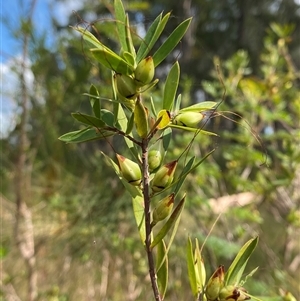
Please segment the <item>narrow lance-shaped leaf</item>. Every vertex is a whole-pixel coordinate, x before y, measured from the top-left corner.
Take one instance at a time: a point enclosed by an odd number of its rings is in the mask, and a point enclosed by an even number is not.
[[[136,56],[136,54],[132,39],[131,34],[129,22],[129,18],[127,13],[126,15],[125,22],[125,31],[126,39],[127,49],[130,54],[135,58]]]
[[[175,225],[176,221],[180,219],[181,214],[185,203],[185,196],[184,196],[172,213],[170,217],[154,238],[151,244],[151,248],[153,248],[164,238],[171,228]]]
[[[67,133],[59,137],[58,139],[64,142],[69,143],[79,143],[103,139],[110,136],[114,135],[115,133],[110,131],[100,130],[100,131],[94,128],[96,127],[87,127],[87,128],[80,130]]]
[[[187,263],[189,280],[193,295],[196,297],[198,293],[198,289],[197,284],[196,274],[194,262],[195,262],[192,243],[190,237],[188,237],[188,241],[186,253],[187,257]]]
[[[111,51],[107,51],[106,49],[100,49],[94,48],[89,50],[91,51],[91,52],[97,61],[109,69],[118,73],[126,75],[130,75],[132,74],[134,69],[133,66],[129,65],[128,62],[127,62],[115,53]]]
[[[179,82],[180,70],[179,64],[177,60],[175,63],[170,70],[170,71],[167,77],[164,89],[163,104],[163,109],[170,111],[171,111],[174,104],[176,94]]]
[[[142,138],[146,138],[148,133],[148,118],[147,113],[144,106],[143,106],[142,102],[138,99],[135,105],[134,112],[134,121],[138,135]]]
[[[245,243],[243,247],[242,247],[232,263],[229,268],[225,275],[225,285],[238,285],[240,281],[244,271],[246,265],[252,253],[257,245],[258,241],[258,237],[252,239]]]
[[[197,283],[199,292],[203,292],[206,280],[206,274],[205,267],[203,261],[203,260],[199,246],[199,244],[197,238],[195,240],[195,249],[194,256],[195,262],[194,262],[196,274]]]
[[[161,46],[155,53],[153,56],[154,63],[155,67],[159,65],[176,46],[184,35],[190,24],[191,20],[191,18],[189,18],[181,23],[171,34]]]
[[[179,113],[184,112],[199,112],[207,110],[215,109],[218,103],[216,102],[208,101],[204,101],[206,102],[201,102],[188,107],[183,108],[179,110]]]
[[[70,27],[82,34],[84,40],[85,40],[94,46],[99,49],[101,49],[108,48],[103,44],[91,33],[85,28],[79,27]]]
[[[169,18],[170,14],[171,13],[167,13],[162,19],[162,14],[159,15],[154,21],[149,28],[143,41],[139,49],[138,50],[136,59],[138,63],[147,56],[150,51],[160,36]]]
[[[115,0],[114,2],[114,6],[116,21],[116,25],[119,38],[119,41],[124,51],[126,51],[130,52],[130,51],[127,46],[126,37],[126,30],[125,26],[126,22],[126,16],[124,8],[121,0]]]
[[[156,268],[156,269],[160,268],[157,272],[157,277],[159,289],[162,300],[163,300],[167,289],[168,281],[168,258],[166,254],[166,246],[164,240],[161,240],[159,244],[158,242],[157,249]]]
[[[96,87],[92,84],[90,87],[89,93],[90,95],[90,103],[92,107],[94,114],[97,118],[101,119],[101,100],[100,100],[98,91]]]
[[[81,113],[77,112],[79,113],[73,113],[71,114],[73,118],[82,123],[92,126],[100,128],[102,128],[106,126],[105,122],[98,118],[91,115],[89,115]]]

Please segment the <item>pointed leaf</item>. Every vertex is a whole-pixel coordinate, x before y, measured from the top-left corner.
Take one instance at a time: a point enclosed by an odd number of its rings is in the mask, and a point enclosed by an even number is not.
[[[197,128],[193,128],[184,126],[177,125],[170,123],[169,126],[170,127],[183,130],[193,132],[197,132],[208,135],[213,136],[220,136],[217,134],[212,132],[206,131],[202,129]]]
[[[246,265],[252,253],[257,245],[258,241],[258,237],[252,239],[245,243],[243,247],[242,247],[232,263],[229,268],[225,275],[225,285],[238,285],[240,281],[244,271]]]
[[[163,239],[158,243],[157,248],[156,268],[157,270],[157,277],[159,289],[162,300],[163,300],[167,289],[168,281],[168,258],[166,255],[166,246]]]
[[[154,239],[151,244],[151,248],[154,248],[166,235],[169,231],[175,224],[177,220],[179,221],[185,202],[185,194],[184,196],[172,213],[168,220],[160,230],[156,236],[155,235]]]
[[[91,44],[99,49],[101,49],[108,48],[100,42],[96,37],[85,28],[79,27],[70,27],[82,34],[84,40],[85,40]]]
[[[206,102],[201,102],[191,106],[184,108],[180,109],[179,112],[179,113],[186,112],[198,112],[215,109],[218,103],[216,102],[208,101],[204,101]]]
[[[193,295],[196,297],[198,295],[198,291],[196,275],[195,266],[194,264],[195,260],[194,256],[192,243],[190,237],[188,237],[187,251],[187,260],[188,274],[189,280]]]
[[[89,50],[92,52],[92,53],[96,60],[104,66],[117,73],[121,74],[130,75],[132,74],[134,69],[133,66],[129,65],[128,62],[127,62],[115,53],[111,51],[107,51],[106,49],[100,49],[94,48]]]
[[[90,87],[89,93],[90,95],[90,103],[92,107],[94,114],[97,118],[101,119],[101,112],[100,114],[101,106],[101,100],[100,100],[98,91],[96,87],[92,84]]]
[[[73,113],[71,114],[73,118],[82,123],[99,128],[102,128],[106,126],[105,122],[98,118],[91,115],[89,115],[78,112],[79,113]]]
[[[163,109],[170,111],[171,111],[174,104],[174,102],[179,82],[180,70],[179,64],[177,60],[176,62],[172,67],[167,77],[164,89],[163,104]]]
[[[126,39],[127,49],[130,54],[135,58],[136,56],[136,54],[132,39],[131,34],[129,22],[129,18],[127,13],[126,15],[125,24],[125,31]]]
[[[154,21],[149,28],[143,41],[138,50],[136,59],[138,63],[147,56],[150,51],[160,36],[169,18],[170,14],[171,13],[167,13],[162,19],[162,14],[159,15]]]
[[[205,268],[203,263],[203,259],[201,255],[201,250],[200,252],[199,244],[197,238],[195,240],[196,244],[195,248],[194,257],[195,263],[194,261],[196,275],[198,290],[198,292],[202,292],[204,288],[206,280],[206,273]]]
[[[145,108],[139,99],[138,99],[135,105],[134,112],[134,121],[138,135],[142,138],[146,138],[148,133],[148,118]]]
[[[195,158],[195,156],[193,156],[188,162],[183,169],[180,176],[178,181],[174,190],[175,196],[177,195],[185,180],[188,174],[189,174],[194,162]]]
[[[184,35],[190,24],[191,20],[191,18],[189,18],[181,23],[169,36],[166,40],[161,46],[155,53],[153,56],[154,63],[155,67],[158,66],[177,45]]]
[[[106,125],[111,127],[115,127],[115,119],[113,113],[108,110],[104,109],[102,109],[101,112],[101,118],[103,122],[105,122]]]
[[[135,60],[132,54],[126,51],[125,50],[122,54],[122,55],[126,61],[130,66],[134,66],[135,64]]]
[[[78,143],[103,139],[110,136],[114,135],[116,133],[112,132],[103,130],[99,131],[93,127],[91,128],[89,127],[82,130],[75,131],[67,133],[59,137],[58,139],[64,142],[69,143]]]
[[[116,21],[116,25],[119,38],[119,41],[124,51],[126,51],[130,52],[130,51],[127,46],[126,37],[126,33],[125,22],[126,16],[124,8],[121,0],[115,0],[114,2],[114,6]]]

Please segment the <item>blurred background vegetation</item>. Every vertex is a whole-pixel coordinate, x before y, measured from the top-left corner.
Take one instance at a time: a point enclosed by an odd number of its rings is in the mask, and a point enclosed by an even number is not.
[[[258,1],[236,0],[214,1],[210,0],[156,1],[123,1],[130,16],[136,43],[141,43],[144,33],[158,13],[172,11],[172,17],[164,33],[166,38],[171,30],[187,17],[193,16],[192,26],[180,45],[161,67],[156,70],[157,77],[163,80],[169,67],[178,59],[182,69],[180,90],[184,106],[204,100],[223,101],[218,110],[220,115],[209,121],[206,127],[220,134],[216,139],[199,134],[190,150],[200,158],[213,149],[217,149],[186,182],[185,189],[188,193],[188,199],[175,243],[170,252],[171,283],[165,300],[192,300],[188,282],[185,252],[187,237],[191,235],[203,242],[220,213],[222,213],[207,241],[203,250],[208,275],[220,264],[228,266],[241,246],[248,238],[260,235],[259,247],[255,252],[249,264],[249,271],[259,265],[258,270],[245,286],[253,295],[262,296],[262,300],[281,300],[279,296],[289,290],[300,301],[300,189],[300,94],[300,2],[295,0],[266,0]],[[114,173],[102,160],[100,150],[113,155],[111,148],[104,141],[77,145],[65,145],[56,139],[64,133],[81,127],[72,120],[70,113],[88,108],[88,99],[81,94],[87,92],[91,83],[95,84],[103,97],[111,97],[110,72],[100,67],[87,56],[84,43],[69,25],[88,25],[93,22],[93,32],[106,44],[118,51],[112,14],[112,1],[84,1],[75,14],[70,11],[68,24],[62,24],[53,14],[51,28],[40,35],[32,22],[36,1],[28,2],[29,8],[12,28],[12,36],[19,41],[22,55],[10,58],[10,71],[18,80],[17,85],[1,98],[9,97],[15,101],[15,126],[1,138],[1,277],[0,300],[49,300],[54,301],[97,300],[152,300],[145,256],[134,221],[130,199]],[[167,160],[176,158],[193,136],[175,132],[172,150]],[[161,85],[149,92],[156,101],[161,101]],[[122,153],[122,141],[114,138],[111,142]],[[54,40],[50,48],[46,40],[50,31]],[[9,26],[9,18],[2,16],[2,25]],[[223,99],[224,85],[227,93]],[[225,85],[220,81],[217,69]]]

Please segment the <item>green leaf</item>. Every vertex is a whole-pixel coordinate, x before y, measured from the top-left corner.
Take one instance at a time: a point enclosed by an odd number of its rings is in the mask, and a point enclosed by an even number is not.
[[[197,238],[195,240],[196,244],[194,254],[194,262],[196,275],[198,290],[198,292],[203,292],[206,280],[206,273],[203,261],[200,250],[199,245]]]
[[[197,128],[193,128],[179,125],[176,125],[171,123],[167,126],[174,128],[183,130],[193,132],[197,132],[208,135],[213,136],[220,136],[217,134],[212,132],[206,131],[202,129]]]
[[[142,138],[146,138],[148,133],[148,122],[147,113],[144,106],[143,105],[139,99],[136,102],[134,110],[134,121],[138,135]]]
[[[167,13],[162,20],[162,14],[159,15],[154,21],[149,28],[143,41],[138,50],[136,58],[137,63],[138,63],[143,59],[145,58],[152,48],[158,39],[162,32],[169,18],[170,14],[171,13]]]
[[[99,98],[99,94],[97,88],[92,84],[90,87],[89,94],[91,107],[92,107],[94,114],[97,118],[101,119],[101,102]]]
[[[102,109],[101,112],[101,118],[103,122],[105,122],[106,125],[111,127],[115,127],[115,119],[113,113],[108,110],[104,109]]]
[[[108,163],[112,166],[116,173],[128,192],[129,192],[132,198],[132,200],[133,210],[136,222],[142,242],[145,244],[146,235],[145,228],[144,207],[143,196],[141,190],[137,187],[130,184],[124,179],[123,178],[120,172],[118,165],[108,156],[102,152],[101,152],[105,158]]]
[[[115,72],[120,74],[131,75],[133,72],[134,68],[130,65],[123,59],[115,53],[111,51],[107,51],[106,49],[100,49],[94,48],[89,50],[92,52],[92,53],[96,60],[104,66]]]
[[[169,36],[166,40],[161,46],[155,53],[153,56],[154,63],[155,67],[158,66],[177,45],[184,35],[190,24],[191,20],[191,18],[189,18],[181,23]]]
[[[194,295],[196,298],[198,294],[198,290],[197,281],[195,267],[195,261],[192,243],[190,237],[188,237],[188,241],[186,253],[187,257],[187,262],[188,274],[189,280],[193,295]]]
[[[59,137],[58,139],[64,142],[69,143],[78,143],[103,139],[110,136],[114,135],[116,133],[104,130],[99,131],[93,127],[91,128],[89,127],[82,130],[75,131],[67,133]]]
[[[175,102],[174,109],[175,112],[178,112],[180,108],[181,100],[181,94],[179,94]]]
[[[116,25],[119,38],[119,41],[124,51],[126,51],[130,52],[130,51],[127,46],[126,37],[126,30],[125,26],[126,20],[126,16],[125,12],[124,7],[121,0],[115,0],[114,2],[114,6],[116,21]]]
[[[218,103],[216,102],[208,101],[204,101],[206,102],[201,102],[191,106],[184,108],[183,108],[179,110],[179,113],[188,112],[199,112],[207,110],[215,109]]]
[[[174,104],[174,102],[179,82],[180,70],[179,64],[177,60],[175,63],[170,70],[170,71],[167,77],[164,89],[163,104],[163,109],[170,111],[171,111]]]
[[[81,27],[70,27],[82,34],[84,40],[85,40],[91,44],[99,49],[101,49],[108,48],[104,45],[91,33],[86,29]]]
[[[128,14],[126,14],[125,25],[126,42],[127,46],[128,52],[130,52],[135,59],[136,55],[136,54],[131,35],[130,27],[129,23],[129,19]]]
[[[185,166],[182,171],[178,181],[177,182],[176,186],[174,190],[175,196],[177,195],[185,180],[187,176],[192,168],[195,158],[196,157],[192,157]]]
[[[71,114],[73,118],[80,122],[85,124],[88,125],[99,128],[102,128],[106,126],[105,122],[98,118],[91,115],[89,115],[78,112],[79,113],[73,113]]]
[[[164,240],[162,240],[158,243],[157,248],[157,254],[156,263],[157,277],[159,289],[162,300],[163,300],[167,289],[168,281],[168,258],[166,254],[166,246]]]
[[[126,51],[125,50],[122,54],[122,55],[126,61],[130,66],[134,66],[135,64],[135,60],[132,54]]]
[[[151,244],[151,248],[153,249],[166,235],[173,226],[175,226],[177,221],[179,222],[180,218],[185,202],[185,194],[184,197],[182,199],[173,211],[171,215],[168,220],[160,230],[154,238]]]
[[[247,263],[258,242],[258,237],[252,239],[245,243],[238,253],[225,275],[225,286],[228,285],[238,285],[240,281]]]

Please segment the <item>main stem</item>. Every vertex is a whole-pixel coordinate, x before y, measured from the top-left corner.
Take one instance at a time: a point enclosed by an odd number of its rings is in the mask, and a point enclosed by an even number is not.
[[[158,287],[154,261],[153,254],[151,247],[151,222],[150,199],[149,179],[148,156],[148,149],[149,139],[147,138],[142,140],[142,159],[143,181],[143,194],[144,202],[145,224],[146,238],[145,243],[148,261],[149,273],[151,281],[153,291],[154,295],[156,301],[162,301],[159,291]]]

